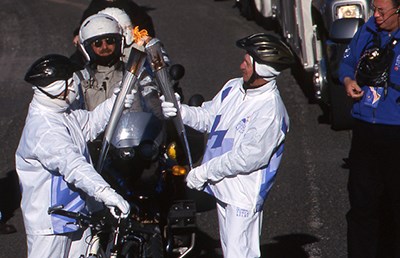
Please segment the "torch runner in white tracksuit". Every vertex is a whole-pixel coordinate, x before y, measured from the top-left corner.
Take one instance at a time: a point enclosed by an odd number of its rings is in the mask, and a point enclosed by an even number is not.
[[[224,258],[251,257],[261,257],[259,243],[261,231],[263,205],[274,182],[276,173],[281,160],[286,134],[289,128],[289,117],[276,85],[276,78],[282,70],[288,68],[294,61],[292,53],[288,47],[281,41],[273,36],[265,34],[255,34],[237,41],[238,47],[245,49],[246,53],[240,66],[243,76],[228,81],[212,100],[203,103],[201,107],[190,107],[178,102],[183,121],[187,125],[199,131],[208,132],[208,141],[202,164],[189,172],[186,179],[188,188],[203,190],[216,197],[220,231],[220,237]],[[174,117],[177,110],[170,102],[165,102],[161,96],[164,117]]]
[[[25,80],[33,85],[34,95],[29,107],[28,114],[16,154],[16,168],[20,183],[22,194],[21,206],[27,239],[28,258],[77,257],[85,254],[89,234],[89,230],[82,231],[74,224],[72,219],[48,213],[49,207],[58,206],[63,206],[65,210],[75,212],[83,212],[88,209],[86,202],[88,197],[92,197],[99,202],[104,203],[115,217],[120,217],[115,213],[114,208],[119,208],[122,217],[128,216],[131,206],[118,194],[111,187],[96,171],[91,163],[86,142],[93,139],[105,129],[115,100],[115,95],[108,99],[91,112],[84,110],[70,111],[69,106],[75,99],[78,92],[77,76],[73,74],[73,65],[67,57],[53,54],[38,59],[27,72]],[[129,107],[133,100],[132,95],[128,95],[125,105]]]

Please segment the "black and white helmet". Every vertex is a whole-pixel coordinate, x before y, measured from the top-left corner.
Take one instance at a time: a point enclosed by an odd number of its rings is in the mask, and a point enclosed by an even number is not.
[[[277,71],[281,71],[291,66],[295,61],[294,56],[290,48],[283,42],[275,36],[263,33],[259,33],[257,34],[253,34],[237,41],[236,44],[239,48],[246,50],[249,55],[257,62],[261,64],[265,64],[271,66]]]
[[[54,82],[60,80],[67,80],[71,78],[75,69],[73,64],[70,59],[62,55],[54,54],[50,54],[40,58],[31,65],[27,72],[25,76],[25,81],[35,86],[44,88]]]
[[[80,46],[83,53],[87,61],[91,62],[96,61],[97,57],[92,48],[90,44],[99,39],[109,37],[115,38],[116,46],[114,55],[116,59],[120,58],[123,52],[124,45],[123,38],[123,31],[117,20],[111,16],[106,14],[95,14],[88,17],[82,24],[80,28],[79,34]]]

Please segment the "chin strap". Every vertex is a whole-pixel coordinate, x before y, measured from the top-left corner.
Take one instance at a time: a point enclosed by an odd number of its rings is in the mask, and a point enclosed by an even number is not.
[[[253,72],[251,76],[248,81],[244,82],[246,81],[243,82],[243,87],[245,90],[249,88],[254,81],[259,78],[262,78],[256,73],[255,68],[255,63],[254,59],[252,59],[253,61]]]
[[[255,69],[256,62],[255,64],[255,62],[253,58],[253,72],[251,76],[248,81],[244,82],[246,81],[243,82],[243,87],[246,91],[249,88],[256,88],[261,86],[265,84],[260,85],[255,87],[251,85],[251,84],[255,82],[256,79],[265,79],[267,82],[271,80],[269,79],[273,79],[277,76],[262,76],[258,75]]]
[[[262,78],[256,74],[254,70],[253,73],[249,80],[245,82],[244,80],[243,85],[244,89],[250,88],[252,83],[254,83],[254,81],[258,78]]]

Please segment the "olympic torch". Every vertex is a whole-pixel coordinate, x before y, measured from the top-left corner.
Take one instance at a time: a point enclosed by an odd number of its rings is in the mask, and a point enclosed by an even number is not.
[[[135,85],[140,75],[143,70],[143,66],[147,56],[144,52],[140,51],[135,48],[132,48],[129,57],[126,67],[126,70],[122,80],[121,89],[114,104],[111,114],[110,119],[107,125],[104,136],[103,141],[101,152],[98,160],[97,167],[97,171],[101,174],[104,164],[105,159],[107,155],[109,149],[110,143],[119,120],[122,114],[124,108],[124,104],[126,96],[132,89]]]
[[[162,45],[158,38],[152,38],[145,46],[145,50],[148,56],[148,60],[150,64],[155,77],[157,83],[161,91],[164,96],[166,101],[173,103],[177,110],[177,115],[172,118],[177,131],[187,156],[188,162],[191,170],[193,167],[192,160],[189,146],[186,131],[182,119],[173,88],[173,86],[168,70],[168,66],[165,61],[163,57],[162,49]]]

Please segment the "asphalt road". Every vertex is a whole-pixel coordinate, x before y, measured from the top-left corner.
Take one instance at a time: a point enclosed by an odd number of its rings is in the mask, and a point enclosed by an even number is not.
[[[295,68],[283,72],[278,79],[278,84],[291,119],[291,127],[287,139],[285,152],[276,182],[265,205],[262,235],[262,257],[281,258],[325,257],[330,258],[346,257],[346,229],[345,214],[348,208],[346,185],[348,171],[343,166],[343,158],[347,157],[351,134],[347,131],[336,132],[331,130],[328,124],[320,123],[319,118],[322,114],[321,108],[307,99],[305,92],[311,87],[301,70]],[[18,201],[18,184],[15,177],[14,156],[32,93],[28,84],[23,81],[24,74],[32,62],[41,56],[50,53],[71,54],[74,50],[71,43],[73,31],[78,24],[80,17],[88,2],[81,0],[2,0],[0,11],[0,33],[0,122],[0,205],[9,223],[15,225],[18,231],[9,235],[0,235],[0,258],[17,257],[25,257],[26,250],[24,232]],[[138,0],[137,3],[145,7],[153,18],[157,37],[162,40],[173,62],[183,64],[187,71],[181,82],[185,96],[197,93],[201,94],[209,100],[229,78],[240,76],[239,66],[244,53],[235,46],[235,41],[252,33],[265,31],[262,27],[240,16],[238,9],[234,8],[234,1],[192,0]],[[215,209],[209,209],[198,214],[198,224],[200,232],[198,236],[198,248],[202,250],[199,256],[208,258],[221,257],[218,238],[218,228]]]

